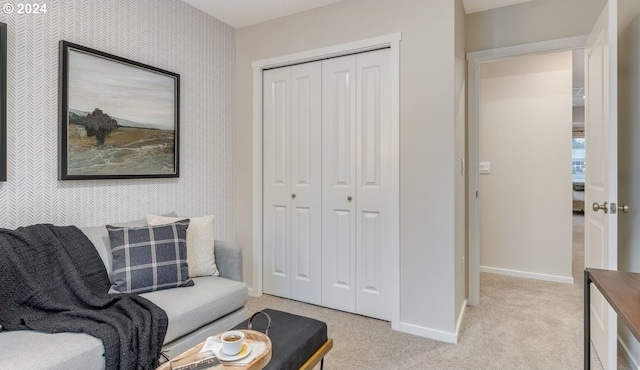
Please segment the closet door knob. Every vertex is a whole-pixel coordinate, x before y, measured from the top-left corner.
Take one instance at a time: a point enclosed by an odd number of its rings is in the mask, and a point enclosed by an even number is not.
[[[352,196],[348,195],[350,196],[347,196],[348,203],[349,202],[353,201],[352,200]]]
[[[296,198],[296,194],[294,193],[292,193],[291,196],[292,199],[295,199]]]

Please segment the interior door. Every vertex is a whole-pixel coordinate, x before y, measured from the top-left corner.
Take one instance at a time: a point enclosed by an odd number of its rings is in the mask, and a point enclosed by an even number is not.
[[[388,49],[383,49],[323,61],[322,165],[323,169],[322,269],[323,277],[322,302],[324,306],[390,321],[392,306],[391,287],[392,204],[392,178],[390,86],[390,58]]]
[[[585,190],[585,267],[617,270],[617,94],[617,0],[609,0],[591,33],[585,53],[586,78],[585,83],[587,97],[585,104],[586,169]],[[591,340],[602,364],[605,369],[615,369],[617,360],[617,316],[596,288],[592,284],[591,291]]]
[[[263,94],[264,104],[263,131],[264,171],[263,200],[263,280],[265,293],[320,305],[321,298],[321,201],[321,62],[318,61],[264,71]]]
[[[314,304],[321,303],[321,186],[321,61],[296,65],[291,67],[291,160],[291,238],[290,242],[291,252],[291,298]]]
[[[354,194],[356,206],[356,313],[385,320],[391,320],[391,277],[390,270],[392,235],[390,228],[392,221],[391,207],[393,203],[391,185],[391,136],[390,83],[389,48],[356,55],[357,76],[356,81],[357,108],[356,121],[357,142],[356,167],[356,193]]]
[[[263,188],[263,290],[267,293],[289,298],[291,293],[290,250],[290,226],[291,212],[290,208],[291,184],[290,166],[291,74],[290,68],[281,68],[265,71],[263,75],[263,137],[264,165]]]
[[[355,269],[356,217],[355,213],[356,167],[356,56],[352,55],[323,61],[322,116],[322,149],[323,153],[322,166],[322,234],[322,305],[328,307],[355,313]]]

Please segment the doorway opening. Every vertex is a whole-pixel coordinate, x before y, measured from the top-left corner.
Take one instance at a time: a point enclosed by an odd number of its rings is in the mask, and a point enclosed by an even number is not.
[[[572,139],[572,51],[584,48],[585,36],[469,53],[469,164],[469,304],[479,305],[480,293],[480,271],[567,283],[573,283],[572,264],[572,205],[572,176],[568,166],[572,161],[570,143]],[[501,117],[499,125],[489,116],[489,127],[481,129],[482,115],[502,109],[510,111],[511,117]],[[508,86],[519,79],[527,80],[536,74],[547,76],[547,83],[534,83],[527,88]],[[500,221],[492,225],[481,225],[481,203]],[[538,103],[551,104],[552,109],[562,109],[562,115],[543,116],[547,108],[540,109],[530,108]],[[518,67],[510,63],[520,57],[538,59],[537,63],[531,63]],[[485,243],[494,246],[500,244],[507,247],[489,253],[489,259],[485,258]],[[494,89],[487,102],[481,102],[481,87]],[[528,233],[524,241],[534,244],[518,249],[516,239],[522,237],[523,233]],[[481,153],[482,141],[493,130],[495,134],[484,147],[488,153]],[[531,226],[554,217],[560,220],[538,228]],[[545,242],[550,230],[564,241]],[[494,237],[494,241],[482,241],[481,227]],[[554,67],[554,58],[563,60],[563,68]],[[556,90],[543,91],[550,82],[556,85]],[[554,130],[561,136],[551,136],[547,130]],[[514,68],[525,68],[519,75]],[[555,84],[561,75],[562,86]],[[503,235],[496,237],[498,231],[506,231]],[[481,189],[481,181],[489,186]],[[505,154],[505,149],[510,149],[511,154]],[[558,250],[553,245],[565,246]],[[551,190],[551,178],[554,183]]]
[[[569,165],[572,156],[568,146],[572,136],[572,51],[562,51],[549,53],[539,53],[484,63],[480,66],[479,109],[480,211],[480,272],[573,284],[571,268],[571,180]]]
[[[587,168],[586,163],[585,112],[585,101],[586,97],[585,76],[584,49],[577,49],[573,51],[573,79],[572,114],[572,139],[571,144],[572,156],[571,160],[572,182],[572,252],[573,257],[572,262],[572,271],[575,282],[580,282],[582,277],[585,263],[584,254],[584,224],[585,202],[585,177]]]

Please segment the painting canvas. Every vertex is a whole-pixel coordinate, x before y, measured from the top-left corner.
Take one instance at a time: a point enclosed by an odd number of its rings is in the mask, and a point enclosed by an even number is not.
[[[178,177],[179,109],[179,76],[180,75],[61,40],[60,49],[60,179],[93,179],[163,177]]]

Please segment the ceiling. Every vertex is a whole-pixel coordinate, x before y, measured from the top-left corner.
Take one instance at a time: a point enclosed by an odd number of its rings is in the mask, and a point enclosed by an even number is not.
[[[527,2],[533,0],[462,0],[466,13],[468,14],[502,7]]]
[[[317,8],[339,2],[344,0],[183,0],[184,2],[193,6],[211,15],[225,23],[235,28],[241,28],[281,17]],[[462,0],[466,13],[468,14],[530,1],[533,0]]]
[[[211,15],[225,23],[235,28],[239,28],[252,25],[285,16],[306,11],[339,2],[344,0],[182,0],[185,2]]]

